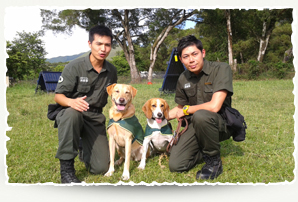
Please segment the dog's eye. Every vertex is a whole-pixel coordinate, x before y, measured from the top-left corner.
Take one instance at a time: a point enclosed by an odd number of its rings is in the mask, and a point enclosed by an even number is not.
[[[162,107],[164,107],[163,103],[161,106]]]
[[[152,105],[153,108],[157,107],[155,106],[157,105]]]
[[[119,90],[117,90],[114,92],[119,93]]]

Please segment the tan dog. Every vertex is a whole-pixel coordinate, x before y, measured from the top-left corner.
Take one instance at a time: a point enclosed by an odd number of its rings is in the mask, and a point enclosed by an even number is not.
[[[135,108],[132,103],[132,99],[136,96],[137,90],[133,87],[129,85],[121,84],[113,84],[107,87],[107,93],[111,96],[112,102],[112,106],[109,111],[110,121],[108,125],[109,142],[110,160],[110,164],[109,169],[105,176],[112,176],[114,171],[114,167],[115,150],[117,147],[117,151],[120,157],[120,159],[115,162],[116,165],[121,165],[125,159],[124,170],[122,176],[122,180],[128,180],[130,177],[129,169],[131,156],[133,160],[140,161],[142,154],[142,146],[144,135],[143,129],[135,116]]]
[[[152,153],[158,152],[159,153],[164,153],[166,150],[168,144],[171,140],[173,135],[172,132],[172,128],[168,125],[169,111],[169,106],[167,102],[163,99],[159,98],[152,98],[145,103],[142,109],[145,114],[147,118],[147,123],[143,145],[143,153],[142,158],[140,164],[138,168],[141,169],[145,169],[146,159],[146,154],[149,147],[149,142],[151,145]]]

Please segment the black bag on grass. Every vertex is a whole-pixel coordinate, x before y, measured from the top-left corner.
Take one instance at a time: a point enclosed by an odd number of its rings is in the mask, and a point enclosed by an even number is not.
[[[220,114],[226,122],[227,127],[231,129],[232,129],[233,133],[232,132],[233,140],[238,142],[246,140],[245,139],[245,138],[247,126],[243,116],[241,115],[239,111],[233,108],[225,106],[224,105],[220,111]]]

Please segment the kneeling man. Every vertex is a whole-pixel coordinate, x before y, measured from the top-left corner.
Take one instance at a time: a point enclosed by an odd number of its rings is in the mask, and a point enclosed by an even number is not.
[[[204,59],[205,55],[205,51],[203,48],[202,42],[192,35],[180,39],[177,49],[179,58],[187,69],[180,76],[177,83],[175,101],[178,105],[170,111],[170,119],[179,118],[190,115],[188,129],[180,138],[178,143],[172,147],[170,155],[169,166],[171,172],[180,172],[187,171],[203,160],[207,163],[198,171],[196,177],[198,179],[213,179],[219,176],[223,172],[222,162],[220,156],[220,141],[226,140],[230,138],[231,132],[227,130],[226,124],[222,117],[217,113],[223,105],[231,106],[231,96],[233,95],[232,76],[232,72],[230,67],[227,63],[215,62],[211,62]]]

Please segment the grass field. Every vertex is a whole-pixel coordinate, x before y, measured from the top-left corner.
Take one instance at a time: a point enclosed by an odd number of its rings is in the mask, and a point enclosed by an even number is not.
[[[254,183],[274,183],[294,180],[294,171],[295,164],[293,155],[294,149],[294,97],[292,93],[294,88],[292,80],[267,80],[265,81],[234,81],[234,93],[232,106],[240,111],[244,116],[248,126],[246,140],[242,142],[235,142],[231,139],[221,143],[221,154],[224,172],[216,179],[207,182]],[[44,183],[49,182],[60,183],[60,169],[59,160],[55,156],[58,144],[57,129],[53,128],[53,122],[47,119],[47,105],[53,103],[54,94],[40,93],[35,94],[36,83],[21,83],[7,89],[7,108],[10,114],[8,118],[8,125],[13,129],[6,134],[11,139],[6,143],[8,153],[6,157],[7,171],[9,178],[9,183]],[[204,164],[200,164],[188,172],[182,173],[171,173],[167,166],[163,170],[158,164],[158,155],[147,160],[146,169],[142,171],[138,170],[138,162],[131,162],[130,171],[131,176],[130,180],[136,183],[144,182],[149,183],[155,182],[160,183],[166,182],[171,183],[201,183],[205,181],[196,181],[195,177],[196,173]],[[158,90],[162,84],[162,80],[155,80],[152,85],[138,84],[132,85],[138,90],[137,97],[133,100],[136,110],[136,115],[144,128],[146,120],[141,108],[145,101],[153,97],[161,97],[167,100],[171,108],[175,107],[174,94],[161,95]],[[116,167],[113,177],[105,177],[101,175],[93,175],[87,172],[83,163],[76,158],[75,163],[78,178],[88,183],[108,183],[115,184],[120,181],[124,166]],[[107,116],[108,109],[111,105],[110,100],[103,113]],[[171,120],[172,125],[176,129],[177,121]],[[168,162],[164,157],[162,164],[166,166]]]

